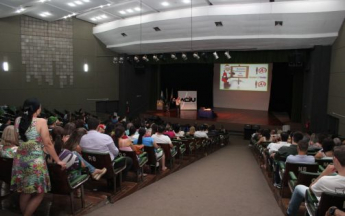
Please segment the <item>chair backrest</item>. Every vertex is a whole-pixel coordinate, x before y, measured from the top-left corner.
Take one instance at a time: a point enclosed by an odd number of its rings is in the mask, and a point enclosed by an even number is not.
[[[273,142],[269,141],[264,141],[266,142],[262,142],[261,145],[263,148],[267,148],[267,146],[271,143]]]
[[[182,146],[182,141],[180,140],[174,140],[176,141],[172,141],[173,145],[177,147],[177,153],[176,157],[180,157],[181,154],[180,149],[181,144]]]
[[[51,186],[51,191],[49,192],[56,194],[69,194],[73,190],[70,186],[69,182],[68,181],[68,175],[67,170],[61,170],[61,166],[57,164],[51,163],[47,163],[50,178]]]
[[[104,167],[108,170],[102,178],[112,178],[116,175],[115,174],[113,166],[113,161],[112,163],[111,158],[109,152],[92,152],[83,150],[82,153],[82,155],[85,160],[96,168],[99,169],[103,169]]]
[[[165,156],[166,160],[168,160],[172,158],[171,151],[170,151],[171,149],[169,144],[165,143],[156,143],[163,149]]]
[[[283,181],[286,185],[289,177],[289,172],[293,172],[297,177],[301,171],[308,172],[315,172],[315,174],[318,170],[318,164],[316,163],[309,164],[305,163],[291,163],[287,162],[285,168],[285,172],[283,176]]]
[[[144,151],[147,152],[148,158],[148,163],[151,165],[156,165],[157,160],[155,152],[155,148],[152,146],[144,146]]]
[[[11,176],[12,172],[13,160],[12,158],[4,158],[0,157],[0,180],[6,182],[4,183],[10,184],[11,182]]]
[[[335,206],[340,209],[344,211],[345,209],[345,194],[325,192],[323,192],[321,196],[321,197],[318,208],[316,212],[316,216],[324,216],[327,211],[331,206]]]
[[[319,173],[309,172],[301,171],[298,175],[298,183],[297,181],[296,185],[303,185],[308,186],[321,174]]]
[[[133,163],[132,167],[136,170],[138,170],[140,167],[138,159],[136,152],[132,151],[124,151],[120,150],[120,153],[123,154],[121,155],[125,157],[126,156],[131,158],[133,162]]]
[[[332,159],[326,158],[328,159],[315,159],[315,162],[324,167],[325,168],[330,164],[334,163],[333,162],[333,159]]]

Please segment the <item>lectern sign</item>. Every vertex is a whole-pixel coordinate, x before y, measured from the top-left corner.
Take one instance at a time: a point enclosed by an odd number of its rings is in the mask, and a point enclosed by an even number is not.
[[[197,110],[197,91],[178,91],[178,95],[181,100],[181,105],[180,103],[181,109],[182,110]]]

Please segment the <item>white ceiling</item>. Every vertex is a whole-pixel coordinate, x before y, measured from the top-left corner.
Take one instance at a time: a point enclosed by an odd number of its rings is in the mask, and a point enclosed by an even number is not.
[[[22,14],[48,21],[54,21],[72,16],[98,25],[94,29],[94,35],[115,52],[131,54],[143,54],[188,51],[198,51],[252,49],[266,50],[271,49],[289,49],[308,48],[318,45],[329,45],[334,42],[345,16],[345,0],[276,0],[272,3],[268,0],[193,0],[189,3],[185,3],[181,0],[50,0],[42,2],[42,0],[0,0],[0,18]],[[274,21],[284,21],[283,26],[275,26]],[[216,27],[214,22],[221,21],[224,27]],[[169,3],[168,7],[161,5],[164,1]],[[161,31],[155,32],[153,27],[159,27]],[[26,9],[19,13],[15,12],[21,8]],[[47,11],[50,15],[41,16]],[[124,33],[128,36],[124,37],[120,33]]]

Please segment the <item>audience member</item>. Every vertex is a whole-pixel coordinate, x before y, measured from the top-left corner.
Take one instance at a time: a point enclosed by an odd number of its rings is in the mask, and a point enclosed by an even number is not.
[[[82,150],[80,146],[80,141],[83,135],[87,134],[87,130],[84,128],[79,128],[75,130],[66,141],[64,144],[64,148],[65,148],[71,151],[75,151],[81,154]]]
[[[195,131],[195,127],[193,126],[192,125],[189,129],[189,130],[186,135],[189,136],[190,136],[194,137]]]
[[[335,145],[332,139],[330,138],[325,138],[322,143],[322,150],[319,151],[315,156],[316,159],[326,158],[328,159],[332,159],[333,155],[334,154],[333,149]]]
[[[172,126],[168,126],[168,124],[165,131],[163,134],[169,136],[170,140],[171,139],[175,138],[175,134],[171,127]]]
[[[48,125],[48,129],[51,130],[59,124],[59,122],[58,118],[54,116],[50,116],[48,119],[47,123]]]
[[[205,129],[204,125],[200,125],[198,128],[198,130],[194,133],[194,137],[199,138],[208,138],[208,136],[205,130]]]
[[[312,182],[309,188],[303,185],[297,185],[295,188],[290,201],[289,206],[287,210],[287,215],[292,216],[296,216],[300,205],[304,199],[306,190],[310,189],[320,201],[321,195],[324,192],[328,192],[345,191],[345,146],[338,146],[334,148],[333,165],[328,165],[327,167],[316,180]],[[328,176],[334,173],[338,171],[338,175],[334,175]]]
[[[169,144],[172,149],[173,145],[170,138],[169,137],[169,136],[163,134],[164,132],[164,128],[163,126],[159,126],[158,129],[157,133],[152,135],[152,137],[156,143],[161,144]]]
[[[309,143],[305,141],[301,140],[298,142],[297,149],[298,154],[296,155],[289,155],[286,160],[286,162],[293,163],[315,163],[315,158],[312,156],[307,155],[307,154]]]
[[[6,158],[14,158],[15,154],[17,151],[19,143],[18,136],[13,125],[11,125],[6,127],[2,134],[1,140],[0,151],[0,156]]]
[[[269,150],[269,154],[271,154],[278,151],[281,147],[286,146],[287,146],[287,147],[291,145],[291,144],[287,142],[289,136],[287,132],[282,132],[280,135],[280,137],[281,141],[277,143],[273,143],[273,142],[268,145],[267,148]]]
[[[0,133],[2,130],[3,132],[5,128],[11,124],[11,120],[9,118],[5,117],[3,117],[1,126],[0,127]]]

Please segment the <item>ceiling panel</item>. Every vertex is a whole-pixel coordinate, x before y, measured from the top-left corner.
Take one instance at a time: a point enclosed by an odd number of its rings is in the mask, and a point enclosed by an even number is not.
[[[69,12],[62,10],[50,5],[46,4],[40,4],[42,5],[37,5],[37,6],[25,12],[25,14],[33,17],[47,21],[54,21],[60,19],[65,16],[69,14]],[[51,15],[47,15],[43,16],[42,13],[48,13]]]
[[[187,8],[191,7],[191,3],[184,3],[184,0],[142,0],[143,3],[159,11],[164,11],[173,10],[181,8]],[[192,7],[203,6],[205,6],[210,5],[204,0],[193,0],[192,3]],[[170,5],[166,6],[163,6],[162,4],[163,2],[166,2]]]
[[[109,4],[109,2],[105,0],[52,0],[49,2],[45,4],[49,4],[66,11],[78,13],[79,12],[90,10],[91,8],[95,8],[100,6]],[[75,6],[70,6],[69,4],[73,4]]]
[[[138,1],[129,1],[127,2],[126,2],[115,4],[109,7],[104,9],[104,11],[119,17],[124,18],[135,16],[139,16],[145,14],[151,13],[155,13],[156,11],[150,7],[144,4],[140,4],[140,2]]]
[[[37,1],[31,0],[1,0],[0,3],[1,4],[13,7],[19,7],[25,5],[32,5],[37,3]]]
[[[116,20],[120,19],[120,17],[112,16],[114,15],[110,14],[103,10],[99,9],[97,10],[93,10],[89,12],[78,15],[77,14],[77,18],[82,20],[96,24],[98,24],[102,23]]]
[[[16,15],[16,13],[15,13],[13,8],[0,4],[0,18],[6,17],[12,15]]]

